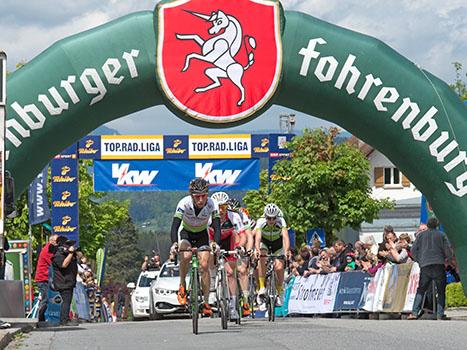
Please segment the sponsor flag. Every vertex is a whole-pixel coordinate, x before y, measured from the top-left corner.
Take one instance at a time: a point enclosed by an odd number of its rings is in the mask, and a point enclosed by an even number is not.
[[[101,136],[88,136],[81,139],[78,144],[78,155],[80,159],[101,159]]]
[[[28,200],[29,220],[29,224],[32,225],[38,224],[46,221],[50,219],[50,212],[47,194],[47,192],[48,164],[37,176],[29,186]]]
[[[79,242],[79,227],[78,220],[79,216],[78,203],[78,169],[77,146],[75,143],[73,149],[68,149],[55,157],[51,162],[52,194],[52,227],[53,233],[65,236],[72,240]]]

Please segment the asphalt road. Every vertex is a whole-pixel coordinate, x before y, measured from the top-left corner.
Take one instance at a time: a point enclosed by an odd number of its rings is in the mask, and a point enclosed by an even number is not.
[[[87,324],[72,328],[62,328],[39,330],[30,333],[8,346],[7,350],[18,349],[38,350],[53,349],[108,349],[112,350],[123,349],[177,349],[201,349],[205,350],[216,349],[247,349],[256,350],[289,349],[293,350],[310,349],[368,350],[377,349],[421,349],[425,350],[434,349],[467,349],[467,321],[411,321],[389,320],[385,321],[311,318],[285,318],[269,324],[265,319],[247,320],[240,327],[229,323],[229,330],[223,331],[220,327],[220,319],[201,319],[200,324],[200,334],[195,336],[191,332],[191,319],[183,319],[140,322],[127,322],[108,324]]]

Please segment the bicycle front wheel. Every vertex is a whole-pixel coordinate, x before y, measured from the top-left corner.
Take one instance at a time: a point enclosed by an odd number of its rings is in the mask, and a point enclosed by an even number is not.
[[[221,298],[220,303],[221,319],[221,323],[222,329],[227,329],[228,327],[229,311],[229,299],[227,281],[225,270],[221,270],[220,289],[220,294]]]
[[[198,333],[199,308],[199,300],[198,296],[199,292],[199,283],[198,270],[197,268],[193,268],[192,275],[192,279],[191,283],[192,287],[190,293],[191,314],[192,318],[193,333],[197,335]]]

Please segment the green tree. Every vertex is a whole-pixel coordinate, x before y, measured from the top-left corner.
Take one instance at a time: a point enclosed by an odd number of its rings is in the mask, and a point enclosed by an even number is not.
[[[79,214],[80,236],[80,245],[85,254],[94,259],[97,249],[104,246],[107,235],[110,229],[129,217],[128,210],[128,201],[107,200],[104,193],[94,193],[92,176],[89,171],[91,165],[90,161],[80,161],[79,170]],[[27,206],[27,191],[21,194],[16,202],[17,214],[15,218],[6,220],[5,231],[9,239],[28,239],[29,217],[29,212]],[[44,233],[41,225],[35,225],[31,227],[34,246],[45,243],[44,238]],[[48,183],[47,188],[48,198],[51,199],[51,184]]]
[[[105,278],[105,285],[114,284],[124,284],[136,280],[140,272],[142,261],[142,253],[137,245],[137,239],[136,230],[132,220],[128,217],[112,228],[107,236],[106,244],[107,250],[107,256]]]
[[[247,192],[243,199],[243,200],[250,215],[255,220],[263,215],[264,206],[271,201],[268,191],[268,174],[267,170],[262,170],[260,173],[260,186],[259,190],[252,190]]]
[[[315,227],[324,227],[328,241],[333,239],[335,233],[348,226],[356,228],[364,221],[371,222],[378,217],[380,210],[384,208],[390,208],[393,204],[388,200],[375,200],[370,197],[371,191],[369,187],[369,163],[362,153],[355,147],[347,143],[336,144],[335,139],[339,132],[336,127],[328,130],[317,129],[313,131],[305,130],[302,136],[295,137],[288,145],[292,153],[291,158],[279,161],[274,167],[274,176],[271,183],[271,194],[266,197],[263,187],[263,196],[250,194],[246,201],[251,201],[255,203],[253,207],[263,205],[267,200],[277,203],[283,211],[289,225],[297,231],[297,242],[301,241],[307,229]]]
[[[461,100],[466,101],[467,101],[467,86],[466,82],[462,79],[463,68],[461,63],[457,62],[453,62],[456,74],[456,79],[454,83],[449,86],[460,96]],[[467,78],[467,73],[465,75]]]

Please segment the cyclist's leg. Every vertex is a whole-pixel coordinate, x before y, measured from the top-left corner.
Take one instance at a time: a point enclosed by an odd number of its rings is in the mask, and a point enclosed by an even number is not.
[[[236,262],[232,261],[227,261],[224,266],[227,274],[227,277],[230,295],[232,296],[236,295],[237,289],[236,275],[235,272],[236,266]]]
[[[267,248],[262,246],[261,249],[260,253],[261,255],[258,266],[258,280],[260,291],[264,291],[265,289],[265,284],[266,264],[267,258],[265,257],[268,253],[268,252]]]
[[[208,251],[199,251],[198,254],[199,263],[201,279],[202,288],[204,300],[206,304],[209,304],[209,299],[210,279],[209,266],[210,252]]]
[[[186,276],[188,272],[188,269],[191,258],[192,253],[190,252],[181,252],[179,256],[180,262],[179,274],[180,276],[180,285],[182,285],[186,288]],[[191,249],[191,244],[188,240],[184,239],[182,239],[179,245],[179,250],[187,250]]]
[[[284,261],[281,259],[276,259],[275,262],[275,266],[274,266],[276,274],[276,288],[279,295],[281,295],[283,291],[284,273]]]
[[[239,276],[240,285],[242,290],[242,293],[246,300],[248,297],[249,292],[248,275],[248,267],[247,263],[248,259],[242,258],[237,266],[237,272]]]

